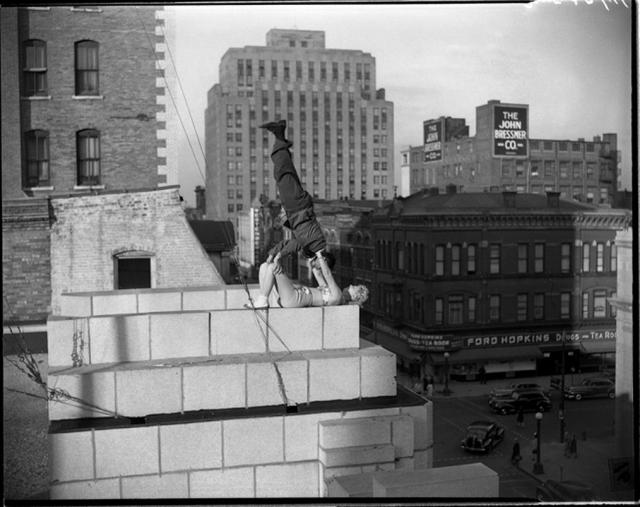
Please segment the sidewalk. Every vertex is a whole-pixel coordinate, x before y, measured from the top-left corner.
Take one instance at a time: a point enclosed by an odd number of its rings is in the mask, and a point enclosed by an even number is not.
[[[610,491],[609,458],[614,456],[615,448],[613,438],[593,440],[578,441],[578,458],[566,457],[564,453],[564,444],[557,442],[543,443],[541,447],[541,462],[545,473],[538,475],[533,475],[533,469],[535,458],[533,442],[523,445],[521,450],[522,460],[520,464],[521,471],[542,482],[548,479],[559,480],[573,480],[588,484],[592,487],[598,500],[619,502],[633,500],[633,491]]]

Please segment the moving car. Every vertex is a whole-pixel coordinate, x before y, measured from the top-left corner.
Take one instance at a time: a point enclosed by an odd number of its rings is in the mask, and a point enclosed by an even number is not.
[[[551,501],[555,500],[572,501],[584,501],[597,500],[592,487],[584,483],[577,481],[562,481],[548,480],[536,487],[536,498],[540,501]]]
[[[512,398],[496,399],[491,407],[494,411],[504,415],[511,413],[517,413],[521,408],[523,412],[544,412],[550,409],[552,405],[550,398],[541,392],[537,391],[517,393]]]
[[[498,444],[504,437],[504,428],[493,422],[482,420],[476,421],[468,425],[466,435],[461,444],[462,449],[468,452],[486,453]]]
[[[547,390],[543,388],[540,384],[534,383],[515,383],[506,386],[502,388],[498,388],[494,389],[490,392],[490,395],[496,395],[507,394],[511,395],[515,393],[534,391],[538,391],[543,393],[548,394]]]
[[[581,384],[571,386],[565,389],[564,396],[565,398],[579,400],[590,397],[608,397],[614,400],[615,396],[615,384],[609,378],[586,378]]]

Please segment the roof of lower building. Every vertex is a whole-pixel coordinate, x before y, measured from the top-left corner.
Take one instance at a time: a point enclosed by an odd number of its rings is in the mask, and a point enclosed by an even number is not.
[[[196,236],[207,252],[218,252],[232,250],[236,243],[233,225],[230,221],[198,220],[189,220],[189,223]]]

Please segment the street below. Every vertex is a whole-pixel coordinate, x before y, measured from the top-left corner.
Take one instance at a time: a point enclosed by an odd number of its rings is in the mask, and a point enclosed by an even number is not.
[[[500,498],[535,499],[537,484],[543,479],[566,480],[581,480],[585,483],[589,474],[583,469],[601,466],[601,480],[596,483],[589,481],[600,499],[618,498],[609,491],[607,460],[610,456],[601,455],[602,459],[594,460],[594,452],[600,453],[612,448],[614,424],[614,401],[607,398],[592,399],[577,401],[565,401],[565,429],[571,437],[575,433],[578,444],[578,458],[564,458],[564,445],[560,443],[560,420],[558,414],[560,395],[557,391],[551,391],[552,409],[544,413],[541,423],[541,459],[544,469],[544,475],[533,475],[536,424],[535,413],[525,413],[523,426],[518,425],[515,414],[507,415],[497,414],[490,409],[487,395],[465,396],[435,396],[434,401],[434,466],[438,467],[480,462],[497,472],[500,478]],[[467,424],[480,420],[487,420],[498,423],[505,429],[504,440],[486,454],[474,454],[466,452],[459,446],[466,433]],[[519,441],[522,459],[519,468],[511,463],[512,450],[515,439]]]

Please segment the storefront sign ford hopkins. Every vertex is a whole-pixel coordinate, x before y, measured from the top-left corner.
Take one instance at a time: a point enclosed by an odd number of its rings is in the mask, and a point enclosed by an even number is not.
[[[528,119],[528,106],[518,106],[494,105],[493,114],[493,156],[502,157],[527,157]]]
[[[427,162],[437,161],[442,159],[442,121],[440,120],[430,122],[424,122],[424,161]]]
[[[495,335],[489,335],[464,338],[464,346],[467,348],[482,347],[501,347],[513,345],[534,345],[555,344],[562,343],[562,333],[555,332],[553,333],[526,333]],[[583,330],[576,332],[567,332],[565,336],[565,343],[569,343],[592,340],[616,340],[616,332],[614,328],[610,330]]]

